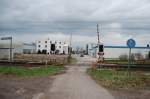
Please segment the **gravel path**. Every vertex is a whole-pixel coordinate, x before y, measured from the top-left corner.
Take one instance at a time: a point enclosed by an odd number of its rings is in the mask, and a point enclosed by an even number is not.
[[[68,69],[66,73],[65,74],[56,76],[55,80],[54,80],[52,85],[48,92],[44,95],[40,93],[42,95],[36,95],[39,96],[35,99],[113,99],[113,96],[106,90],[94,82],[86,73],[87,66],[81,66],[75,65],[77,66],[68,66]],[[85,58],[78,58],[80,61],[77,63],[79,64],[83,62],[84,60],[88,61],[87,60],[86,56]]]

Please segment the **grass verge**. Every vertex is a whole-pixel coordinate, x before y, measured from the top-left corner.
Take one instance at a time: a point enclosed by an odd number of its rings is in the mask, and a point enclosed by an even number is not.
[[[104,60],[105,63],[112,64],[128,64],[128,60]],[[132,64],[147,65],[149,65],[150,64],[150,60],[138,60],[136,61],[132,61]]]
[[[24,77],[36,76],[51,75],[52,75],[62,72],[63,69],[64,71],[64,67],[60,66],[54,66],[40,67],[26,68],[28,67],[22,67],[16,66],[18,67],[14,66],[0,66],[0,74],[8,75],[12,75]]]
[[[150,77],[148,75],[144,75],[144,74],[140,72],[132,71],[131,75],[129,76],[127,76],[127,74],[125,70],[116,71],[114,70],[103,70],[91,69],[91,68],[87,70],[87,73],[97,82],[101,85],[107,88],[114,89],[150,89]]]

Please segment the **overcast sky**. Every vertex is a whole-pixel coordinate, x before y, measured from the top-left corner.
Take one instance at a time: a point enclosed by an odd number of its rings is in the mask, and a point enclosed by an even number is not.
[[[69,39],[70,32],[73,34],[73,40],[74,44],[78,44],[82,45],[88,43],[97,42],[96,35],[96,24],[98,23],[100,26],[100,37],[104,44],[109,45],[125,45],[128,38],[133,38],[137,41],[137,45],[145,45],[150,43],[150,0],[0,0],[0,35],[2,36],[6,35],[10,35],[14,36],[17,40],[28,41],[34,41],[40,37],[44,37],[51,36],[65,39]]]

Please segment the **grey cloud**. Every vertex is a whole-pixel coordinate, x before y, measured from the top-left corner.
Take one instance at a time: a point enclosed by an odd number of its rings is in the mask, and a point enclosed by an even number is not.
[[[93,35],[96,31],[96,24],[99,23],[101,27],[100,26],[101,32],[103,32],[105,36],[108,33],[118,32],[126,35],[133,34],[147,33],[148,35],[150,32],[150,28],[149,30],[150,24],[150,11],[149,13],[150,5],[150,1],[148,0],[74,0],[76,1],[68,0],[0,0],[0,32],[5,32],[28,33],[39,33],[54,32],[71,33],[83,35]]]

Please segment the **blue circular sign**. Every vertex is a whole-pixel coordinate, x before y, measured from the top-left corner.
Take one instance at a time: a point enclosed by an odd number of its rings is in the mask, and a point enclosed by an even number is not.
[[[134,48],[136,44],[135,40],[131,39],[130,38],[127,42],[127,46],[130,48]]]

